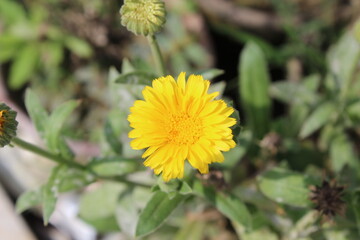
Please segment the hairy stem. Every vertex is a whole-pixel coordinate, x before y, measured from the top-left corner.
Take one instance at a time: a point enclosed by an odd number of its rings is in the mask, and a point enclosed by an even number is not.
[[[101,176],[89,169],[84,165],[82,165],[74,161],[61,157],[60,155],[54,154],[48,151],[33,144],[20,139],[16,137],[12,139],[12,143],[17,146],[29,151],[46,158],[55,162],[59,164],[64,164],[70,167],[75,168],[82,170],[89,170],[97,179],[102,180],[106,180],[120,182],[134,186],[138,186],[142,187],[149,188],[152,186],[147,184],[132,181],[122,176]]]
[[[158,43],[154,35],[148,35],[147,38],[149,42],[152,54],[154,58],[157,70],[159,75],[161,76],[165,76],[166,74],[164,61],[162,56],[160,50]]]
[[[12,143],[22,148],[53,161],[60,164],[65,164],[71,167],[83,170],[87,169],[86,168],[86,167],[74,161],[67,159],[66,159],[59,155],[52,153],[33,144],[20,139],[16,137],[12,139]]]

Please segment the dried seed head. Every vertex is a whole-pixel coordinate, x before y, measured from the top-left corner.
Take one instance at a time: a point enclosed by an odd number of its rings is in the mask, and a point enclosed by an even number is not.
[[[9,144],[14,136],[16,136],[16,132],[18,123],[15,119],[17,113],[9,108],[6,104],[2,103],[0,103],[0,147],[3,147]]]
[[[329,219],[330,219],[336,215],[343,215],[345,212],[345,203],[342,199],[344,192],[345,187],[337,184],[335,180],[330,181],[324,180],[321,186],[311,186],[311,192],[310,199],[315,205],[315,209],[319,211],[321,215]]]

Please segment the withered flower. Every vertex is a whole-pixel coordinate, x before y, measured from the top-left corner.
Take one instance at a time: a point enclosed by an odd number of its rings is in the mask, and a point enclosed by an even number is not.
[[[344,215],[345,211],[345,202],[341,199],[344,195],[344,191],[345,187],[337,184],[336,180],[328,181],[323,179],[321,186],[311,186],[311,192],[310,199],[315,205],[315,209],[318,210],[321,215],[325,217],[329,220],[336,215]]]

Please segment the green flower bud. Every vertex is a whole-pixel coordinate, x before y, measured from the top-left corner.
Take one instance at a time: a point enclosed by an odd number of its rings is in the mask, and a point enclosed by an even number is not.
[[[130,31],[136,34],[140,34],[145,36],[153,34],[161,29],[165,23],[166,19],[166,15],[165,6],[164,2],[160,0],[125,0],[123,5],[120,10],[121,18],[121,24],[124,26]]]
[[[18,123],[15,119],[17,114],[15,111],[11,110],[8,106],[3,103],[0,103],[0,147],[3,147],[9,144],[14,136],[16,136],[16,132]]]

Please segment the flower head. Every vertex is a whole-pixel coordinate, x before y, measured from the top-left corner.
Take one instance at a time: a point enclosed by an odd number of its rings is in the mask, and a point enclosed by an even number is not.
[[[311,192],[310,199],[315,205],[315,209],[319,211],[321,215],[325,216],[328,219],[335,216],[336,214],[343,215],[345,211],[345,202],[341,199],[344,195],[344,191],[345,187],[337,184],[336,180],[328,181],[324,180],[321,186],[311,186]]]
[[[207,93],[209,88],[210,82],[199,75],[191,75],[186,82],[185,77],[185,73],[181,73],[175,82],[174,77],[168,76],[153,80],[152,87],[146,86],[142,93],[145,99],[135,101],[134,106],[130,108],[131,114],[127,117],[131,127],[134,128],[129,134],[129,138],[134,138],[130,144],[133,149],[147,149],[142,156],[145,160],[144,165],[153,169],[156,174],[162,173],[163,180],[167,181],[173,178],[182,178],[184,173],[184,165],[186,159],[190,164],[204,174],[209,172],[209,164],[215,162],[222,162],[224,159],[222,151],[227,151],[235,146],[233,139],[232,130],[229,128],[237,122],[234,118],[228,117],[233,113],[234,109],[227,106],[225,102],[221,100],[214,100],[218,93]]]
[[[16,115],[17,113],[9,108],[8,106],[3,103],[0,103],[0,147],[4,147],[4,146],[9,144],[12,138],[16,135],[17,125],[18,124],[16,120],[15,121]]]
[[[120,8],[121,20],[121,24],[126,27],[130,31],[136,34],[140,34],[145,36],[153,34],[161,29],[165,23],[166,19],[166,15],[165,6],[164,2],[160,0],[125,0],[124,5]]]

